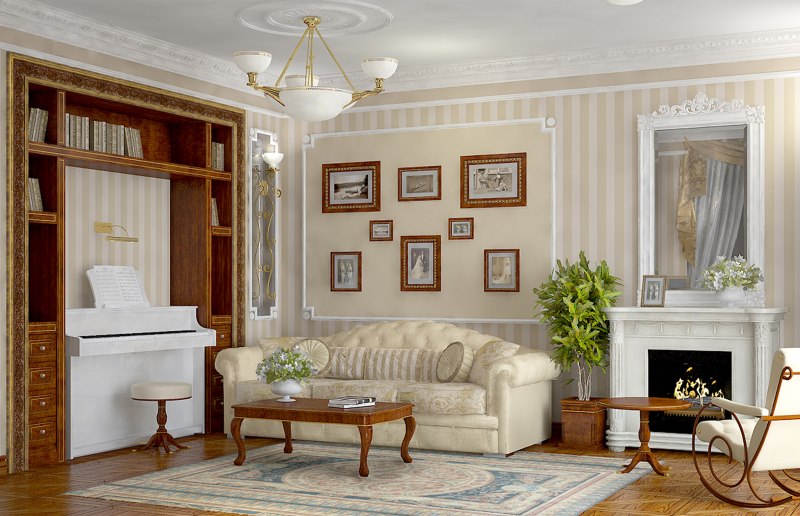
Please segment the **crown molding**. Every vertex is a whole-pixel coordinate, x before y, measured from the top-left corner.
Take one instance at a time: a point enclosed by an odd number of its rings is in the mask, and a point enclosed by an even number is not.
[[[549,56],[519,57],[490,61],[401,69],[386,83],[387,91],[404,91],[619,72],[800,56],[800,28],[758,32],[664,42],[633,47],[588,50]],[[215,58],[208,55],[37,3],[33,0],[0,0],[0,27],[6,27],[204,81],[251,93],[258,94],[245,86],[245,76],[232,61]],[[359,71],[350,76],[357,84],[370,84],[371,80]],[[339,75],[320,77],[320,85],[336,85]],[[274,82],[275,77],[264,73],[265,82]]]

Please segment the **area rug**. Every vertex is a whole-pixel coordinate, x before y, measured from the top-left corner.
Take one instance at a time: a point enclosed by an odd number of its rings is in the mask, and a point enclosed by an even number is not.
[[[329,515],[378,514],[440,516],[449,515],[481,515],[578,514],[649,472],[647,467],[636,468],[630,474],[618,474],[622,460],[615,458],[520,452],[508,458],[456,453],[411,450],[412,464],[403,463],[397,448],[371,448],[368,459],[370,474],[365,478],[358,476],[360,447],[296,442],[293,454],[284,454],[282,443],[248,451],[243,466],[234,466],[234,455],[168,469],[69,493],[77,496],[251,515]]]

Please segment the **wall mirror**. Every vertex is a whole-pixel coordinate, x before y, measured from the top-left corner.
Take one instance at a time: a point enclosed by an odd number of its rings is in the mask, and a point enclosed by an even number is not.
[[[713,305],[711,292],[702,288],[702,272],[720,256],[743,256],[764,271],[764,106],[748,107],[741,100],[723,101],[698,93],[695,98],[674,106],[664,105],[651,114],[638,116],[639,148],[639,275],[666,275],[670,284],[681,288],[667,292],[667,305],[680,306]]]
[[[277,283],[278,277],[276,269],[278,256],[277,238],[279,217],[276,205],[281,193],[279,187],[279,176],[277,166],[268,164],[263,157],[264,153],[278,153],[277,134],[252,128],[250,134],[248,187],[250,208],[248,215],[250,234],[248,253],[250,262],[250,306],[249,313],[250,319],[277,318]]]

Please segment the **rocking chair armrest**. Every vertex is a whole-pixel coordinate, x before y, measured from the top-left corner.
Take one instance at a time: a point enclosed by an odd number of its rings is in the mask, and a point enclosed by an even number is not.
[[[711,403],[714,405],[723,409],[737,414],[755,417],[761,417],[769,415],[769,410],[761,407],[754,406],[738,403],[722,398],[712,398]]]

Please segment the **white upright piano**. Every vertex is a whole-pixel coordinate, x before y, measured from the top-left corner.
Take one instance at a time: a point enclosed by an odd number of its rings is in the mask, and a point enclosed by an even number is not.
[[[167,403],[167,428],[173,436],[180,437],[204,431],[204,347],[213,346],[216,340],[215,331],[198,325],[195,306],[150,307],[146,300],[113,302],[99,290],[104,287],[92,283],[96,303],[101,308],[67,309],[65,321],[66,345],[66,443],[67,459],[120,448],[145,444],[156,428],[157,403],[130,400],[130,385],[144,381],[180,381],[192,384],[192,399]]]

